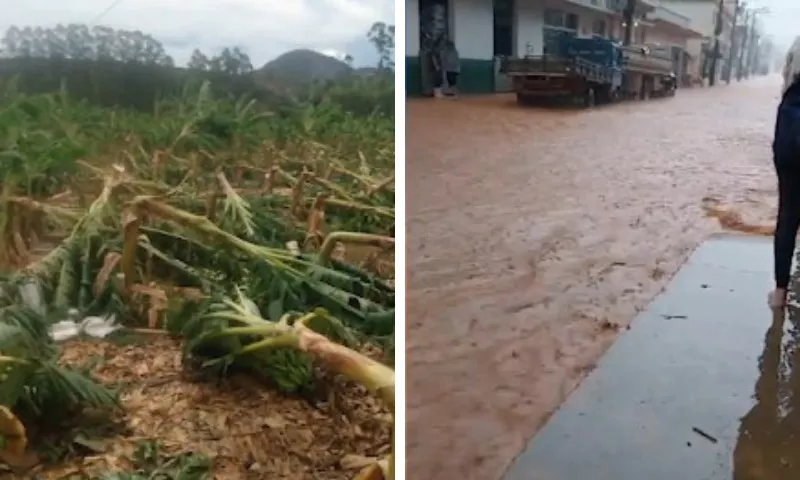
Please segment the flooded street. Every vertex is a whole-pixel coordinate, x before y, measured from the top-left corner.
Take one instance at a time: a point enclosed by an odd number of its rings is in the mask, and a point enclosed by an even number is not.
[[[721,227],[768,234],[775,204],[775,181],[770,158],[770,144],[780,83],[777,77],[712,88],[680,91],[677,98],[619,105],[588,111],[558,111],[518,107],[511,96],[450,100],[409,100],[407,118],[408,351],[407,416],[407,463],[409,478],[497,479],[545,420],[592,368],[617,335],[662,288],[696,246]]]
[[[636,318],[634,327],[620,335],[595,368],[539,431],[505,473],[503,480],[641,480],[795,480],[800,478],[800,462],[797,457],[800,439],[797,435],[800,369],[794,368],[798,353],[797,309],[789,308],[787,316],[773,315],[764,302],[764,292],[771,287],[772,241],[767,237],[721,234],[701,243],[660,294]]]

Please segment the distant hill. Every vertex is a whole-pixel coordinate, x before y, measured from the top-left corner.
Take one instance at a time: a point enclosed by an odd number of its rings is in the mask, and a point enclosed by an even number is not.
[[[257,77],[289,85],[305,84],[317,81],[334,80],[353,73],[354,69],[346,63],[337,59],[312,50],[304,49],[297,49],[285,53],[267,63],[254,73]]]
[[[369,114],[377,103],[382,111],[393,112],[393,72],[370,68],[354,69],[344,62],[311,50],[295,50],[283,54],[252,73],[236,75],[215,71],[192,70],[185,68],[111,60],[90,60],[55,58],[0,58],[0,94],[9,78],[18,77],[15,88],[26,93],[54,92],[60,90],[64,81],[68,94],[101,105],[130,107],[150,112],[156,99],[184,93],[187,82],[197,85],[204,80],[209,80],[214,91],[219,94],[230,94],[237,98],[245,94],[272,108],[290,107],[298,101],[308,100],[310,95],[327,95],[350,111]],[[312,83],[343,80],[323,90],[306,88]],[[360,81],[374,79],[373,88],[364,89],[364,83],[354,86],[350,79]]]
[[[199,71],[173,67],[109,60],[93,60],[46,58],[0,58],[0,87],[11,78],[18,77],[16,88],[24,93],[58,92],[64,81],[68,93],[75,97],[88,100],[94,103],[109,106],[124,106],[150,111],[156,99],[174,95],[181,95],[188,81],[197,84],[204,80],[209,80],[214,91],[219,94],[230,94],[236,97],[246,94],[262,102],[272,105],[283,105],[290,102],[284,91],[273,83],[262,82],[250,75],[232,76],[221,72]]]
[[[376,67],[360,67],[355,70],[355,73],[360,76],[365,77],[378,75],[382,73],[382,70]]]

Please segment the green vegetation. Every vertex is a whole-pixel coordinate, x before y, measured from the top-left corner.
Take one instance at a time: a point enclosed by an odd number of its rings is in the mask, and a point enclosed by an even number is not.
[[[203,455],[191,454],[180,455],[172,457],[162,454],[159,444],[151,442],[139,442],[136,446],[133,457],[133,464],[134,472],[119,472],[104,474],[91,480],[201,480],[211,478],[211,460]]]
[[[143,329],[182,339],[184,365],[191,370],[200,368],[221,378],[244,371],[286,394],[313,392],[322,379],[311,362],[354,380],[393,405],[393,370],[357,352],[367,345],[379,345],[388,359],[392,351],[394,328],[393,248],[394,214],[394,119],[385,95],[390,83],[385,75],[351,76],[288,89],[261,81],[242,52],[231,49],[199,66],[199,55],[193,69],[176,69],[158,42],[144,34],[71,26],[48,30],[10,30],[3,42],[5,53],[14,57],[0,62],[0,264],[8,275],[0,287],[0,404],[8,410],[0,434],[4,439],[3,462],[20,467],[29,431],[49,430],[89,408],[110,411],[126,408],[126,392],[95,380],[88,368],[64,365],[50,331],[58,321],[114,315],[129,330]],[[378,442],[392,441],[382,432]],[[392,478],[387,462],[384,476]]]
[[[0,41],[0,79],[19,78],[18,87],[23,94],[56,92],[64,83],[70,96],[103,106],[134,108],[148,113],[159,99],[181,96],[187,83],[199,84],[209,80],[216,95],[238,98],[245,94],[272,109],[293,108],[307,102],[318,103],[327,97],[338,103],[347,111],[358,114],[369,114],[375,111],[392,116],[394,111],[394,86],[393,71],[394,27],[377,22],[367,35],[381,57],[381,65],[375,69],[354,69],[348,63],[308,50],[292,50],[255,70],[247,54],[237,48],[223,48],[218,55],[207,55],[196,49],[186,68],[178,68],[158,41],[142,32],[118,30],[100,26],[92,28],[80,24],[60,25],[54,28],[11,27]]]

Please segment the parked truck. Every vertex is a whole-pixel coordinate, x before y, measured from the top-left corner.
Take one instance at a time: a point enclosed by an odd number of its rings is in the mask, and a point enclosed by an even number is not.
[[[673,95],[677,86],[672,59],[660,49],[645,45],[623,46],[617,42],[601,37],[579,37],[565,35],[555,42],[555,48],[540,55],[527,55],[521,58],[507,58],[501,67],[502,71],[512,79],[512,87],[520,103],[527,104],[542,98],[565,97],[581,102],[585,106],[616,101],[623,98],[648,98],[652,96]]]
[[[625,78],[625,95],[630,98],[636,98],[645,99],[654,96],[671,96],[675,94],[678,84],[677,76],[674,71],[675,65],[672,58],[670,49],[657,45],[641,44],[643,45],[620,46],[623,60],[623,70]]]

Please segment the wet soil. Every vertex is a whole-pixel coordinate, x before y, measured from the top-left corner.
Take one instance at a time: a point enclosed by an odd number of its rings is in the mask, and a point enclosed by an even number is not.
[[[780,83],[775,77],[708,89],[684,90],[676,98],[620,105],[588,111],[561,111],[518,107],[511,96],[407,102],[408,373],[407,394],[407,463],[410,478],[497,479],[543,422],[594,366],[619,332],[661,290],[691,252],[708,235],[724,228],[768,234],[774,214],[775,182],[770,159],[770,143]]]
[[[212,478],[220,479],[350,480],[365,466],[387,455],[391,447],[391,412],[375,397],[362,388],[337,376],[325,375],[317,398],[283,395],[248,376],[234,375],[221,382],[194,374],[182,367],[180,342],[164,335],[154,334],[126,345],[103,341],[75,340],[65,344],[62,362],[76,366],[85,365],[88,359],[97,359],[99,363],[92,373],[103,383],[122,387],[121,398],[123,409],[114,420],[118,431],[112,434],[92,432],[82,420],[76,433],[89,437],[95,449],[90,455],[72,455],[58,464],[40,465],[26,473],[25,478],[59,479],[70,478],[91,478],[108,473],[134,470],[132,459],[137,445],[143,442],[157,444],[162,454],[170,457],[191,453],[205,455],[213,461]],[[372,349],[363,352],[377,359],[382,354]],[[60,435],[62,447],[67,435]],[[34,449],[42,446],[34,442]]]

